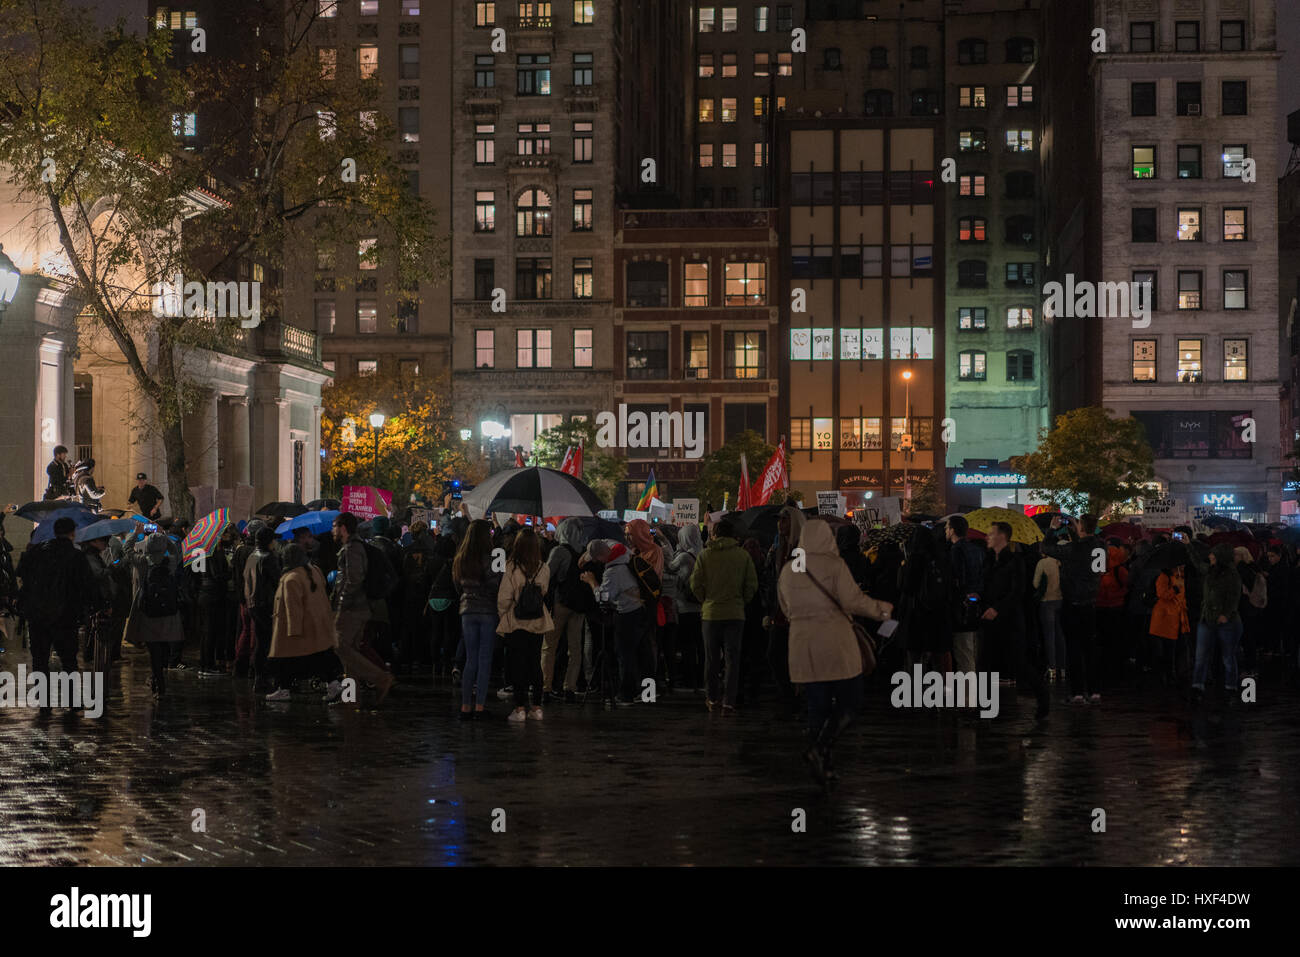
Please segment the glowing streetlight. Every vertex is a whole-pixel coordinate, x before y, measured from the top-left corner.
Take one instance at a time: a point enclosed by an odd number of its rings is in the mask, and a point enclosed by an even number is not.
[[[372,427],[374,438],[374,470],[373,475],[375,488],[379,488],[378,466],[379,444],[379,433],[383,426],[386,420],[386,415],[380,412],[376,412],[369,415],[369,421]]]

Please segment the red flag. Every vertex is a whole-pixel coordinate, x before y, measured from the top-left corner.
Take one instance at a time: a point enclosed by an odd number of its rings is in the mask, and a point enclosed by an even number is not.
[[[582,444],[580,444],[574,455],[572,475],[581,480],[583,476],[584,462],[584,452]]]
[[[751,507],[750,496],[751,489],[748,475],[747,462],[743,452],[740,458],[741,474],[740,483],[737,496],[736,505],[736,511],[743,511]]]
[[[582,479],[582,448],[580,445],[576,450],[571,446],[567,448],[559,470],[576,478]]]
[[[572,475],[573,449],[569,445],[564,455],[559,470],[564,473]]]
[[[775,490],[779,487],[789,488],[789,482],[788,475],[785,464],[785,438],[783,435],[773,456],[769,460],[751,492],[751,501],[753,506],[759,506],[767,504]]]
[[[516,447],[515,452],[516,457],[515,466],[517,468],[524,468],[526,465],[523,456],[521,447]]]

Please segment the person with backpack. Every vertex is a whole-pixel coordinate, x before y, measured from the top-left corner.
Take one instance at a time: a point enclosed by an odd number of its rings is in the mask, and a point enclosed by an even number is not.
[[[149,685],[155,698],[161,698],[165,692],[166,669],[171,648],[184,640],[181,617],[179,572],[173,563],[166,534],[155,531],[144,542],[144,555],[135,559],[133,579],[133,602],[123,639],[133,644],[147,646],[150,658],[151,674]]]
[[[580,558],[586,546],[586,533],[580,520],[573,517],[561,520],[556,531],[556,543],[547,560],[554,609],[553,616],[554,628],[543,638],[541,658],[543,701],[551,700],[556,652],[559,645],[564,642],[568,656],[563,682],[564,700],[569,703],[576,702],[576,692],[583,661],[583,634],[586,616],[596,610],[596,603],[590,589],[581,580]]]
[[[1192,686],[1192,704],[1198,704],[1203,700],[1210,669],[1210,658],[1216,652],[1221,655],[1224,668],[1225,703],[1234,703],[1239,692],[1238,681],[1237,650],[1243,628],[1239,608],[1243,585],[1235,564],[1232,546],[1221,543],[1211,549],[1202,587],[1202,601],[1196,636],[1196,647]]]
[[[740,660],[745,619],[745,608],[758,590],[757,574],[750,556],[739,545],[736,519],[727,515],[715,527],[715,532],[697,562],[690,580],[691,591],[702,601],[702,620],[706,656],[707,710],[712,711],[720,705],[723,715],[735,714],[740,681]],[[724,680],[720,685],[718,675],[725,656]]]
[[[510,557],[498,591],[497,603],[498,621],[496,633],[506,640],[506,661],[515,706],[508,721],[543,720],[543,677],[541,663],[542,637],[553,629],[554,622],[544,600],[550,581],[550,568],[542,561],[538,536],[531,527],[523,527],[516,532]],[[528,708],[530,687],[532,691],[532,709]]]
[[[378,690],[378,702],[382,702],[396,683],[393,676],[366,656],[361,647],[366,625],[370,618],[372,595],[376,590],[373,583],[376,575],[396,576],[391,570],[370,573],[370,555],[357,533],[357,520],[355,514],[346,512],[335,517],[332,527],[334,538],[339,545],[337,574],[332,597],[335,614],[336,647],[347,674],[358,681],[370,683]],[[338,700],[332,692],[325,697],[330,700]]]
[[[57,653],[65,672],[78,672],[77,651],[77,633],[84,619],[94,608],[94,578],[87,556],[74,545],[77,526],[73,518],[61,517],[53,522],[53,539],[29,548],[21,558],[16,573],[21,582],[18,605],[28,625],[33,673],[49,674],[49,660],[52,651]]]
[[[614,703],[621,708],[635,705],[641,687],[643,659],[642,649],[648,639],[647,603],[655,600],[658,596],[651,597],[652,590],[642,577],[644,573],[653,574],[653,569],[648,567],[640,574],[632,568],[634,558],[643,562],[624,544],[598,539],[590,542],[584,557],[600,565],[602,569],[599,581],[592,570],[584,571],[581,577],[598,597],[601,606],[614,606],[614,641],[618,664],[618,692]],[[611,659],[606,653],[604,673],[609,671]]]
[[[452,577],[459,594],[459,610],[462,635],[465,651],[465,665],[461,683],[461,720],[477,720],[483,716],[489,688],[498,621],[498,597],[503,574],[493,569],[493,548],[490,522],[478,518],[470,522],[453,561]]]
[[[689,523],[680,530],[675,551],[667,564],[666,575],[674,579],[677,620],[676,642],[682,654],[680,678],[683,687],[698,692],[703,688],[703,641],[701,625],[701,604],[690,588],[690,578],[703,547],[699,525]]]
[[[252,647],[251,651],[253,688],[254,692],[266,692],[271,682],[268,659],[273,630],[274,599],[281,570],[279,560],[273,549],[275,530],[263,525],[256,533],[255,546],[244,567],[244,591],[252,628]]]

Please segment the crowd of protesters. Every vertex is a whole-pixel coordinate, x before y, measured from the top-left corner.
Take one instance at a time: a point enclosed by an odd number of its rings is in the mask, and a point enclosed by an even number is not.
[[[472,520],[448,504],[430,524],[339,514],[327,533],[298,529],[289,541],[260,519],[226,527],[204,563],[186,563],[180,548],[187,528],[163,520],[151,534],[114,536],[76,544],[72,519],[55,520],[53,541],[30,548],[14,563],[0,523],[0,599],[26,628],[34,670],[45,671],[54,652],[69,671],[101,641],[118,657],[122,642],[148,649],[153,695],[164,696],[168,674],[193,669],[201,679],[243,678],[273,703],[312,690],[329,703],[343,699],[348,678],[383,701],[400,677],[424,675],[448,679],[459,691],[459,718],[484,719],[492,692],[510,703],[509,722],[541,721],[548,706],[596,697],[612,708],[634,707],[677,692],[701,694],[705,709],[727,717],[766,704],[783,720],[807,714],[807,759],[819,781],[833,784],[832,746],[880,677],[917,664],[938,672],[996,671],[1010,692],[1031,695],[1045,717],[1055,696],[1075,706],[1099,703],[1112,688],[1181,688],[1197,704],[1218,683],[1230,704],[1263,655],[1285,655],[1294,681],[1300,569],[1294,548],[1276,541],[1233,546],[1184,529],[1131,544],[1107,536],[1094,517],[1054,518],[1039,544],[1016,543],[1011,525],[996,522],[981,540],[959,515],[863,542],[858,526],[810,516],[794,504],[781,508],[772,542],[762,543],[735,513],[707,525],[666,530],[638,519],[620,527],[572,517],[555,525]],[[860,625],[872,634],[891,618],[865,657]],[[869,656],[880,658],[876,677],[865,676]]]

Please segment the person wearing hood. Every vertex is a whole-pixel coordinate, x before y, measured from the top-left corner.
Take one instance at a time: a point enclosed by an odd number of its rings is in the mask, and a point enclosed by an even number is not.
[[[552,691],[557,649],[562,643],[567,649],[567,662],[563,683],[564,700],[569,703],[576,703],[576,692],[583,661],[583,632],[586,614],[595,610],[596,604],[590,589],[582,583],[578,561],[587,545],[587,537],[581,521],[576,518],[564,518],[556,529],[556,544],[547,559],[553,600],[553,627],[544,637],[541,652],[543,700],[549,702],[554,696]]]
[[[690,588],[690,578],[704,546],[698,524],[688,524],[680,529],[676,548],[668,562],[665,580],[672,578],[675,587],[674,596],[677,618],[677,643],[682,653],[681,682],[684,687],[697,691],[704,687],[702,665],[704,660],[700,602]]]
[[[184,640],[180,611],[179,583],[170,559],[167,535],[155,531],[145,541],[144,555],[136,559],[133,571],[133,600],[123,639],[133,644],[143,644],[148,647],[151,669],[150,687],[155,697],[160,698],[165,692],[165,675],[170,649]]]
[[[325,579],[319,569],[310,563],[307,551],[295,543],[287,546],[281,554],[282,570],[274,597],[273,627],[269,657],[276,675],[277,690],[267,695],[267,701],[288,701],[291,697],[291,689],[296,678],[317,677],[327,684],[326,701],[334,700],[341,696],[342,665],[335,650],[334,624]]]
[[[729,515],[718,523],[691,576],[690,589],[701,601],[706,660],[707,708],[711,711],[720,704],[724,715],[735,713],[740,683],[740,668],[746,606],[758,591],[758,578],[751,556],[739,545],[737,521]],[[725,655],[724,682],[720,684],[718,674]]]
[[[803,685],[808,705],[808,746],[805,755],[816,779],[825,786],[833,781],[831,746],[852,720],[863,699],[863,662],[851,619],[856,615],[882,621],[889,618],[894,608],[863,593],[840,555],[828,522],[816,518],[806,522],[798,540],[804,559],[801,567],[792,562],[783,565],[777,584],[780,607],[789,624],[789,672],[792,682]]]
[[[511,555],[499,587],[497,599],[498,623],[496,632],[506,643],[506,664],[515,707],[507,719],[513,722],[543,719],[541,649],[543,636],[553,629],[553,620],[544,600],[549,584],[549,567],[542,561],[539,537],[531,527],[523,527],[515,533]]]
[[[1193,671],[1192,693],[1194,704],[1203,699],[1210,668],[1210,657],[1217,652],[1223,657],[1225,694],[1227,703],[1234,702],[1238,693],[1237,648],[1243,628],[1238,608],[1243,586],[1235,564],[1232,546],[1222,543],[1212,547],[1209,556],[1209,566],[1204,576],[1201,609],[1197,628],[1195,660]]]
[[[779,720],[787,720],[796,716],[797,698],[794,686],[789,677],[789,622],[781,608],[778,593],[779,574],[791,560],[807,518],[798,506],[786,505],[779,512],[777,524],[777,536],[764,559],[765,573],[762,577],[766,583],[764,603],[768,627],[768,663],[777,686],[780,700],[777,716]]]
[[[634,705],[640,691],[642,648],[646,641],[647,619],[640,583],[631,566],[632,552],[624,544],[598,539],[588,545],[587,556],[604,567],[599,582],[592,571],[584,571],[581,578],[592,590],[602,604],[612,604],[615,612],[615,642],[619,671],[619,684],[616,704],[621,707]]]

